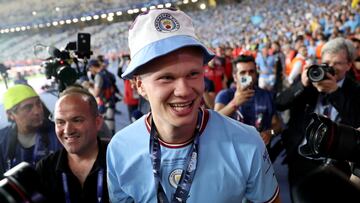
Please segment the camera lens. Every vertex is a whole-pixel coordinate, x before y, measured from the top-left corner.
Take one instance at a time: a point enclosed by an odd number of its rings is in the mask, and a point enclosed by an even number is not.
[[[314,67],[310,67],[308,71],[308,75],[309,79],[313,82],[317,82],[323,80],[325,76],[325,73],[323,69],[322,68]]]
[[[314,133],[315,134],[311,137],[315,138],[312,140],[313,148],[314,152],[317,153],[321,153],[325,138],[326,138],[328,130],[328,128],[325,124],[321,123]]]
[[[26,162],[22,162],[8,171],[4,174],[5,178],[0,181],[0,202],[3,203],[45,203],[45,197],[37,190],[40,188],[39,183],[39,179],[38,175],[34,169]]]

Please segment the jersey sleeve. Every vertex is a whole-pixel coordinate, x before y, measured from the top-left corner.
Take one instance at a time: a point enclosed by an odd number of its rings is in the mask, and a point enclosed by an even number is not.
[[[116,173],[116,166],[119,164],[118,159],[116,156],[117,151],[113,145],[109,145],[107,151],[107,155],[106,159],[107,165],[107,180],[109,196],[110,202],[123,203],[130,203],[135,201],[127,194],[123,191],[120,185],[119,179]]]
[[[245,196],[249,200],[253,202],[271,202],[278,196],[279,192],[278,182],[277,182],[271,161],[270,160],[269,155],[264,144],[263,143],[259,143],[257,152],[255,152],[251,167],[249,179],[247,183],[246,192]]]

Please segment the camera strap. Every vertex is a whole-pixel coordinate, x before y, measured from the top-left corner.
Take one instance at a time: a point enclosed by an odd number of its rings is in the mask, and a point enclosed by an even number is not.
[[[98,203],[102,203],[103,193],[103,179],[104,171],[102,168],[98,171],[97,184],[97,201]],[[63,172],[62,175],[62,179],[63,187],[65,195],[65,202],[67,203],[71,203],[70,198],[70,193],[68,185],[67,176],[65,172]]]
[[[191,148],[188,154],[186,161],[186,166],[183,171],[175,192],[171,201],[171,203],[175,203],[186,202],[190,189],[196,170],[198,159],[199,138],[200,134],[200,126],[202,122],[202,111],[200,110],[198,114],[198,118],[196,127],[195,132],[195,137]],[[155,184],[157,187],[157,197],[159,203],[169,203],[161,183],[160,167],[161,163],[161,151],[158,133],[155,126],[153,119],[151,121],[150,144],[150,152],[153,169],[153,172],[155,180]]]

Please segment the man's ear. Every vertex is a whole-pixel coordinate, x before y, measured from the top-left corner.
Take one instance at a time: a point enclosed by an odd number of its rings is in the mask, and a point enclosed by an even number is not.
[[[6,110],[6,114],[8,119],[8,121],[12,122],[10,121],[15,121],[15,118],[13,114],[15,114],[9,110],[7,112]]]
[[[147,95],[143,85],[143,82],[140,76],[135,76],[134,78],[136,87],[138,94],[139,94],[143,97],[147,99]]]

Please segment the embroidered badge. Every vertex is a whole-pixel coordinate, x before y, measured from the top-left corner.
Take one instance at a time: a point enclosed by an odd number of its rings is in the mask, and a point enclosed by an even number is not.
[[[177,188],[177,186],[180,180],[182,173],[183,170],[181,169],[176,169],[174,170],[170,173],[169,178],[168,177],[171,186],[175,188]]]
[[[178,21],[171,15],[167,13],[163,13],[159,15],[158,15],[155,20],[155,27],[157,31],[166,33],[169,32],[177,31],[180,27],[180,25]]]

